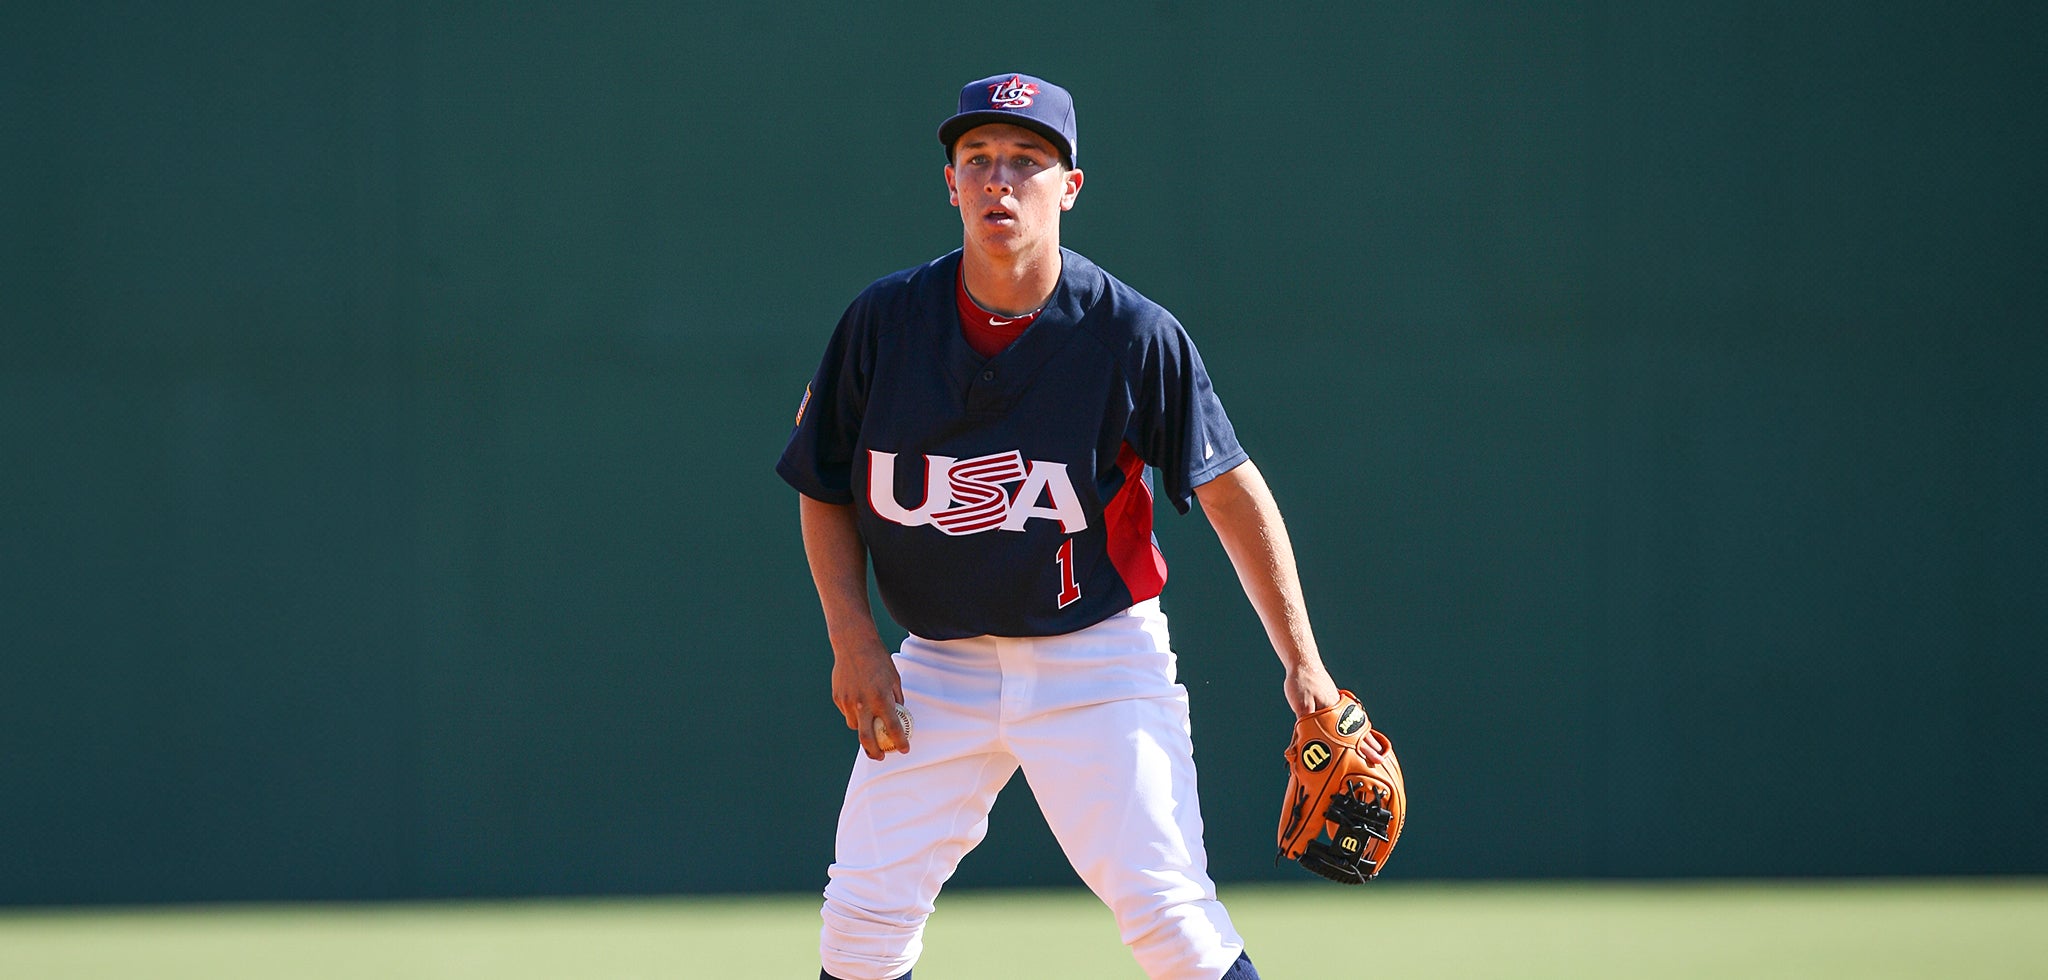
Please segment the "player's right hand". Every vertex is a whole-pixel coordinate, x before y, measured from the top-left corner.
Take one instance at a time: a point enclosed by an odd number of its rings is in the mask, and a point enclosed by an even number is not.
[[[908,745],[908,737],[902,728],[894,707],[903,702],[901,680],[893,661],[877,635],[872,642],[851,643],[842,647],[836,643],[831,681],[833,699],[847,725],[858,735],[863,752],[871,759],[878,761],[885,757],[874,737],[875,719],[881,718],[898,745]]]

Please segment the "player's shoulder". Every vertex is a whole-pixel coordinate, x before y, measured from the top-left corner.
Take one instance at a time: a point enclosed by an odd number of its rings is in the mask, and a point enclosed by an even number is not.
[[[962,254],[957,249],[924,263],[897,270],[874,280],[854,300],[856,306],[886,307],[907,302],[914,303],[929,299],[935,292],[951,296]]]
[[[897,270],[872,281],[848,305],[838,325],[838,335],[866,346],[888,343],[893,338],[922,334],[947,325],[946,313],[952,310],[959,255],[957,250],[920,265]]]
[[[1116,347],[1185,337],[1185,331],[1178,319],[1161,305],[1079,253],[1063,248],[1063,270],[1068,288],[1081,312],[1080,319],[1091,333],[1107,345]]]

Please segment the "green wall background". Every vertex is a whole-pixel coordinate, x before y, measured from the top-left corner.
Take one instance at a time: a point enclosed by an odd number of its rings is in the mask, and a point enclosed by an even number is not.
[[[956,245],[932,132],[962,80],[1014,67],[1076,91],[1089,181],[1065,239],[1182,316],[1290,518],[1326,659],[1399,742],[1415,795],[1397,877],[2048,874],[2040,696],[2048,686],[2048,485],[2043,12],[2024,4],[1218,4],[1045,5],[1000,13],[927,3],[848,5],[802,1],[763,5],[19,3],[0,12],[0,663],[0,903],[786,890],[820,887],[851,744],[828,700],[829,656],[794,526],[795,497],[770,472],[804,382],[840,309],[868,280]],[[1167,598],[1194,703],[1214,871],[1225,880],[1286,877],[1269,856],[1286,723],[1277,667],[1206,524],[1166,513],[1160,535],[1174,567]],[[1071,882],[1019,780],[958,883]]]

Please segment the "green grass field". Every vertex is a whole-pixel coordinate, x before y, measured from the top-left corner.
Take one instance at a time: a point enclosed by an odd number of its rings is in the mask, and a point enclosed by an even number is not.
[[[1224,887],[1223,896],[1267,978],[1659,978],[2048,978],[2048,881],[1995,880],[1680,884],[1379,884],[1353,890],[1320,884]],[[0,976],[13,980],[84,978],[491,978],[495,980],[667,978],[738,980],[815,977],[816,901],[810,896],[446,904],[400,904],[0,911]],[[962,892],[943,896],[928,929],[919,980],[1077,980],[1142,978],[1118,942],[1107,911],[1084,892]]]

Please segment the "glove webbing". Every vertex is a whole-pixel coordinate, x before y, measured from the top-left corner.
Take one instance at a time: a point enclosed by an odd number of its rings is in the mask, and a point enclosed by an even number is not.
[[[1308,843],[1298,863],[1307,870],[1329,880],[1345,884],[1361,884],[1374,878],[1379,872],[1378,862],[1364,856],[1367,837],[1391,844],[1386,832],[1394,814],[1383,805],[1386,800],[1384,791],[1374,785],[1372,799],[1362,799],[1350,793],[1334,794],[1325,813],[1326,819],[1337,826],[1328,843],[1319,838]],[[1296,817],[1307,797],[1304,793],[1295,806]]]

